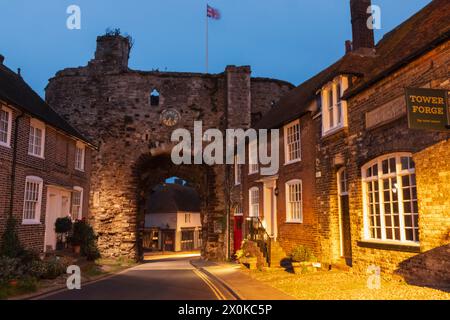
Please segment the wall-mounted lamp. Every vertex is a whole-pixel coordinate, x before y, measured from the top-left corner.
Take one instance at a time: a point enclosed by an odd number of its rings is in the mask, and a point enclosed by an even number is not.
[[[274,191],[274,195],[277,196],[279,195],[279,190],[277,186]]]

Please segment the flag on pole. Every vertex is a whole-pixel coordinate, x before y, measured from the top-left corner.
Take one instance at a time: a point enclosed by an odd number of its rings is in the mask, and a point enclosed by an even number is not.
[[[221,16],[221,15],[219,10],[208,5],[207,6],[207,17],[216,20],[220,20]]]

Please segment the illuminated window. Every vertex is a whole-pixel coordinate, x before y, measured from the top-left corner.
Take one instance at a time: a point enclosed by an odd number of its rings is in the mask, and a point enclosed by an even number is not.
[[[302,199],[302,180],[292,180],[286,183],[286,221],[289,222],[299,223],[303,222]]]
[[[341,99],[344,92],[348,87],[348,78],[344,76],[337,78],[322,89],[322,130],[324,135],[346,126],[347,121],[346,118],[346,112],[347,106],[346,102]]]
[[[85,157],[85,146],[83,143],[79,142],[76,143],[75,158],[75,169],[80,171],[84,171]]]
[[[406,241],[415,242],[419,242],[418,210],[415,166],[410,154],[394,154],[378,158],[366,165],[362,168],[363,184],[365,223],[365,232],[368,239],[405,242]]]
[[[249,143],[249,174],[254,174],[258,173],[259,169],[258,160],[258,155],[257,140],[254,140]]]
[[[239,163],[239,156],[237,155],[235,155],[234,160],[234,175],[235,185],[240,185],[241,181],[242,174],[241,170],[241,166]]]
[[[75,219],[81,220],[82,218],[82,211],[83,193],[83,189],[80,187],[74,187],[74,191],[72,193],[72,208],[71,212],[72,214],[72,218]]]

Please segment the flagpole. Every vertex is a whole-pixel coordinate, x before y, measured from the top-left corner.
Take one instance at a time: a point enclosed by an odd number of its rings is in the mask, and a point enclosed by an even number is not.
[[[209,43],[208,26],[209,25],[208,22],[209,18],[207,13],[206,16],[206,73],[208,73],[209,61]],[[208,13],[208,8],[207,6],[207,11]]]

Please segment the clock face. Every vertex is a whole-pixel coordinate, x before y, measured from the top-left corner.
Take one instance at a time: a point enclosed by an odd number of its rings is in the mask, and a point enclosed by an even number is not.
[[[180,114],[177,110],[173,109],[166,109],[161,112],[160,119],[161,123],[165,125],[165,126],[172,127],[176,125],[179,121],[181,119],[181,115]]]

